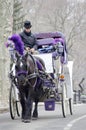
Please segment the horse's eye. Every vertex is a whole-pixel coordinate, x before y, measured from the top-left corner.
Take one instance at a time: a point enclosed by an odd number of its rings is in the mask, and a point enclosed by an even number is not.
[[[18,70],[18,66],[16,64],[15,69]]]

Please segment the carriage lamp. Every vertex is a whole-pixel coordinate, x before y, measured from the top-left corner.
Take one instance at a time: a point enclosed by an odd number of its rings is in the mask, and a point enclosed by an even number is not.
[[[64,47],[63,46],[61,42],[58,42],[57,45],[57,52],[60,54],[58,55],[62,55]]]
[[[59,77],[60,81],[64,81],[64,75],[62,73]]]

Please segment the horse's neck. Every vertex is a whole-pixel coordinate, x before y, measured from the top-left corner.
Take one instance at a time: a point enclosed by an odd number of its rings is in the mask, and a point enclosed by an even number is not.
[[[35,71],[36,65],[34,57],[30,54],[29,54],[27,59],[28,71],[30,73],[34,73]]]

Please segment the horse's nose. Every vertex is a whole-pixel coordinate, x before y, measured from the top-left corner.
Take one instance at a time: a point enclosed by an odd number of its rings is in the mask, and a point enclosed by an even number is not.
[[[25,76],[24,75],[20,75],[18,78],[19,85],[23,85],[25,82]]]

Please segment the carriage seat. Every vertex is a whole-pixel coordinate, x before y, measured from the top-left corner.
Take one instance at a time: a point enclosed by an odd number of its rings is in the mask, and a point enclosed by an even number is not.
[[[55,40],[52,38],[44,38],[46,39],[41,39],[37,40],[37,42],[38,46],[49,45],[54,45],[55,44]]]
[[[54,49],[53,48],[54,45],[56,44],[54,39],[52,38],[47,38],[45,39],[41,39],[37,40],[38,48],[39,53],[48,53],[53,52]]]
[[[61,61],[62,63],[66,63],[67,61],[67,55],[66,42],[64,34],[60,32],[48,32],[46,33],[36,33],[33,35],[37,38],[38,50],[40,54],[40,52],[43,53],[53,53],[54,52],[53,47],[54,45],[58,45],[59,41],[63,46],[63,52],[61,56]],[[55,54],[56,56],[56,53]]]
[[[66,41],[64,36],[63,33],[59,32],[48,32],[46,33],[35,33],[34,36],[36,37],[38,46],[38,49],[43,48],[43,49],[47,47],[48,46],[54,46],[54,45],[59,43],[60,41],[61,43],[64,47],[65,51],[66,49]],[[46,52],[44,49],[45,53],[46,53]],[[51,49],[53,48],[48,48]]]

